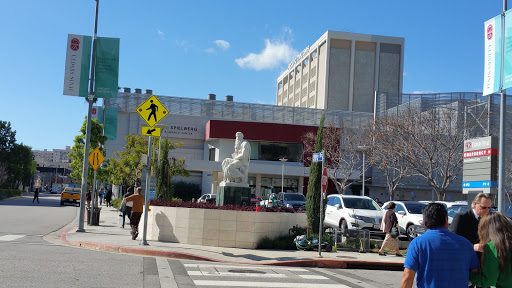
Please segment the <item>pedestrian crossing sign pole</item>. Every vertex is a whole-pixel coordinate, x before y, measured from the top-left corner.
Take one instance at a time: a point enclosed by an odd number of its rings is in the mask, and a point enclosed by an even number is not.
[[[149,245],[146,240],[147,232],[147,226],[149,199],[150,178],[150,174],[152,163],[152,136],[160,136],[160,128],[153,127],[170,113],[168,110],[159,100],[154,94],[136,108],[136,111],[149,126],[149,127],[142,126],[141,135],[149,136],[148,147],[148,157],[146,177],[145,193],[144,218],[142,239],[140,245]]]

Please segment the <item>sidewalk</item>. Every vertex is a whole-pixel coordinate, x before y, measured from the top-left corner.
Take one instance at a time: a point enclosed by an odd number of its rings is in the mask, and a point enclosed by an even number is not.
[[[181,259],[243,264],[331,268],[395,270],[403,270],[404,257],[397,257],[393,255],[380,256],[376,253],[362,253],[351,251],[326,252],[322,251],[323,258],[318,258],[318,251],[286,250],[267,250],[245,249],[193,245],[167,242],[147,241],[148,245],[141,245],[144,217],[142,217],[139,227],[139,236],[136,241],[131,239],[129,225],[125,224],[125,228],[120,228],[118,222],[118,212],[112,207],[101,206],[100,221],[99,226],[90,226],[84,223],[85,232],[76,232],[78,225],[66,230],[61,236],[61,241],[71,245],[106,251]],[[77,224],[78,216],[75,221]]]

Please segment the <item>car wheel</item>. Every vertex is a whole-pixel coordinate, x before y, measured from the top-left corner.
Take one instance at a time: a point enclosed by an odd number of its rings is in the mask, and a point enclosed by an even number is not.
[[[342,235],[346,235],[344,234],[348,233],[348,226],[346,221],[344,220],[342,220],[340,226],[340,231]]]
[[[409,225],[408,227],[407,225],[406,231],[407,237],[409,241],[411,241],[415,238],[416,238],[417,234],[416,236],[414,229],[414,225]]]
[[[64,203],[61,199],[60,204],[62,207],[64,204]]]

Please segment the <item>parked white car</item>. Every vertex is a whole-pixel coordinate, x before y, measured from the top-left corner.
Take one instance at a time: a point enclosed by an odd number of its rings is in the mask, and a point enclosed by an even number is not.
[[[419,202],[397,201],[390,201],[395,203],[396,206],[394,210],[397,216],[398,220],[400,233],[407,236],[409,240],[414,239],[417,235],[414,225],[423,225],[423,221],[422,210],[428,203]],[[386,210],[390,202],[383,203],[382,209]]]
[[[346,233],[347,229],[361,229],[380,230],[383,213],[381,208],[375,201],[368,197],[362,196],[332,194],[327,197],[327,203],[324,222],[324,227],[340,228],[342,233]]]
[[[215,203],[216,199],[216,194],[204,194],[196,201],[198,202],[202,202]]]

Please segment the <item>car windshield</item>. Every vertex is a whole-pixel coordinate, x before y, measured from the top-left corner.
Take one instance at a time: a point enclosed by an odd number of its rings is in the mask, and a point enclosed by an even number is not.
[[[424,203],[404,203],[406,207],[408,212],[412,214],[422,214],[422,209],[428,204]]]
[[[464,212],[468,210],[468,206],[466,205],[455,205],[448,208],[447,211],[449,217],[454,217],[455,215],[456,214],[460,212]]]
[[[343,197],[343,201],[345,206],[345,208],[360,209],[367,210],[374,210],[379,211],[382,209],[373,200],[364,198]]]
[[[285,194],[284,196],[284,200],[287,201],[306,201],[305,197],[301,194]]]

